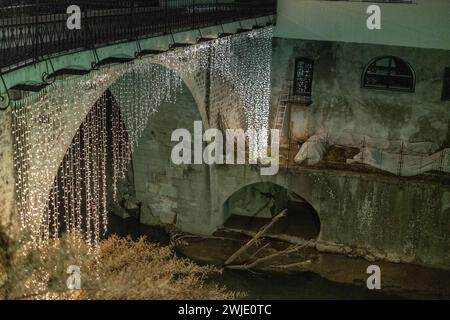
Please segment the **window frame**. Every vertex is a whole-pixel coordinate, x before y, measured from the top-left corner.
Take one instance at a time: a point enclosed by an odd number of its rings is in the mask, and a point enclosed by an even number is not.
[[[414,93],[416,85],[416,74],[414,69],[411,64],[407,61],[397,56],[386,55],[388,56],[379,56],[375,58],[370,61],[365,66],[361,78],[361,88],[365,89],[374,90],[389,91],[410,93]],[[398,77],[402,76],[391,75],[391,71],[396,69],[390,66],[393,60],[399,60],[407,66],[411,72],[411,77],[407,77],[412,80],[412,86],[409,88],[393,88],[389,87],[389,80]],[[367,85],[366,79],[368,74],[368,70],[372,65],[378,61],[382,60],[385,59],[389,59],[388,74],[386,75],[387,81],[386,79],[386,84],[384,87],[378,86],[373,86]]]
[[[299,56],[294,59],[294,75],[292,83],[292,90],[291,95],[294,96],[298,96],[311,99],[312,97],[313,86],[314,78],[314,74],[315,60],[311,58],[303,56]],[[311,64],[311,70],[310,81],[308,84],[309,92],[307,93],[300,93],[296,92],[298,77],[297,79],[298,69],[298,62],[302,62],[306,64]]]

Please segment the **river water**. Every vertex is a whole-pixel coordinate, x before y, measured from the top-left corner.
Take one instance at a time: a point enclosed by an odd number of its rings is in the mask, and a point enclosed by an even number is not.
[[[230,290],[244,293],[244,299],[253,299],[257,300],[272,299],[276,300],[283,299],[296,300],[303,299],[399,299],[397,296],[369,290],[362,286],[341,284],[327,280],[314,273],[309,272],[285,274],[257,273],[247,271],[229,270],[225,270],[222,274],[212,276],[209,280]],[[163,245],[168,244],[169,238],[167,234],[160,228],[142,225],[136,220],[123,220],[111,214],[110,218],[109,235],[115,234],[121,237],[131,236],[134,240],[142,236],[146,236],[148,240]]]
[[[325,279],[316,274],[310,272],[286,274],[270,274],[266,273],[260,274],[253,273],[246,271],[226,270],[220,275],[212,278],[216,283],[224,285],[229,289],[234,291],[245,292],[245,299],[261,299],[286,300],[317,299],[321,300],[328,299],[398,299],[399,297],[369,290],[359,286],[341,284],[332,282]]]

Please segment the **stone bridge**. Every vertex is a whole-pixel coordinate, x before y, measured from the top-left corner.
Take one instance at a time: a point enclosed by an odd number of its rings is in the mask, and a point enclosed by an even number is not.
[[[226,105],[221,102],[220,97],[212,96],[211,70],[195,61],[195,48],[204,46],[198,39],[212,40],[221,37],[218,41],[227,41],[221,35],[232,35],[268,25],[274,23],[274,16],[270,15],[187,31],[152,37],[109,45],[91,50],[63,53],[33,64],[22,67],[2,75],[3,88],[9,88],[8,92],[1,92],[1,107],[7,109],[0,114],[0,140],[2,165],[0,169],[1,184],[0,215],[1,225],[6,226],[13,233],[17,231],[16,186],[17,188],[14,152],[18,148],[14,130],[14,121],[19,122],[15,114],[25,113],[38,110],[32,122],[27,124],[31,141],[29,155],[31,176],[35,177],[28,187],[32,190],[42,189],[41,195],[48,194],[64,156],[75,134],[91,108],[106,90],[110,89],[113,93],[125,81],[130,81],[129,74],[142,67],[159,65],[181,79],[184,87],[190,94],[194,100],[197,112],[205,127],[216,126],[223,117],[229,127],[245,127],[245,117],[239,97],[228,99]],[[220,84],[220,95],[231,95],[233,88],[225,79],[216,79]],[[151,93],[139,91],[124,99],[135,103],[141,102]],[[29,93],[24,90],[34,90],[42,84],[43,77],[52,83],[36,93]],[[31,200],[31,207],[42,206],[42,199],[35,197]],[[54,102],[66,95],[63,105],[58,105]],[[123,112],[130,107],[124,100],[121,106]],[[41,121],[53,117],[58,118],[56,126],[54,121]],[[136,52],[148,52],[136,59]],[[175,45],[181,47],[173,51],[168,50]],[[134,79],[136,88],[142,79]],[[74,75],[72,70],[79,70]],[[176,64],[174,59],[180,59]]]
[[[397,262],[406,262],[446,267],[450,264],[450,244],[448,215],[450,211],[450,187],[438,182],[425,182],[419,179],[405,179],[377,174],[321,169],[313,169],[305,167],[282,168],[276,176],[261,176],[259,169],[246,165],[222,165],[210,168],[199,166],[165,168],[166,172],[158,177],[138,193],[139,200],[144,202],[141,213],[141,222],[154,225],[156,217],[166,223],[176,223],[177,227],[185,231],[197,234],[210,234],[222,227],[230,216],[225,204],[232,195],[241,191],[246,187],[264,182],[280,186],[299,196],[315,210],[320,220],[321,229],[316,244],[317,249],[325,251],[358,255],[371,259],[379,259]],[[137,158],[142,154],[142,150],[137,152]]]
[[[185,49],[185,63],[173,65],[171,59],[164,59],[164,53],[137,60],[133,63],[117,64],[74,78],[61,77],[42,92],[26,96],[16,92],[19,101],[13,103],[13,110],[40,109],[36,122],[28,124],[35,147],[30,150],[30,162],[37,178],[29,187],[43,190],[42,194],[47,194],[75,133],[93,105],[108,88],[115,95],[115,88],[125,81],[131,81],[126,75],[145,65],[159,65],[178,74],[182,79],[183,92],[176,103],[168,103],[161,106],[164,110],[151,117],[133,157],[132,172],[121,186],[120,195],[132,194],[141,205],[141,222],[145,224],[167,223],[174,224],[183,231],[199,234],[210,234],[222,226],[230,216],[224,205],[231,196],[247,186],[262,182],[273,183],[298,195],[316,211],[321,223],[321,229],[316,244],[318,249],[396,261],[410,262],[438,266],[450,266],[450,226],[447,218],[450,213],[450,186],[437,182],[334,170],[321,170],[302,167],[282,168],[277,176],[263,176],[252,166],[217,166],[195,165],[175,166],[170,163],[170,134],[174,128],[191,128],[194,120],[202,120],[206,127],[219,125],[219,120],[224,116],[228,127],[246,127],[241,100],[225,99],[234,88],[225,81],[221,81],[220,89],[212,90],[207,69],[198,68],[185,77],[179,67],[189,67],[191,50]],[[0,170],[0,211],[1,225],[9,228],[10,233],[18,232],[17,220],[14,149],[17,145],[14,139],[12,109],[1,113],[0,126],[1,165]],[[82,70],[90,69],[94,58],[92,50],[52,57],[51,69],[48,60],[16,70],[4,77],[5,86],[10,88],[22,83],[40,83],[42,75],[55,70],[74,69]],[[153,52],[164,52],[172,43],[194,44],[200,35],[197,30],[140,40],[139,46]],[[138,49],[135,41],[96,49],[96,60],[124,61],[134,57]],[[204,37],[216,38],[221,33],[235,33],[240,29],[251,29],[255,24],[255,18],[219,26],[204,28],[200,33]],[[118,102],[125,113],[127,102],[138,103],[148,96],[148,92],[137,91]],[[60,122],[57,128],[48,126],[42,119],[56,113]],[[69,93],[71,97],[58,106],[51,101]],[[273,15],[256,19],[257,24],[264,25],[273,20]]]

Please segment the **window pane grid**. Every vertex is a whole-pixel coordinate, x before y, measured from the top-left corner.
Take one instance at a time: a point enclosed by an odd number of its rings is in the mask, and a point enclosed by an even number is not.
[[[365,70],[362,87],[367,88],[390,90],[413,92],[414,90],[414,73],[411,67],[407,63],[400,59],[395,57],[381,57],[370,63]]]

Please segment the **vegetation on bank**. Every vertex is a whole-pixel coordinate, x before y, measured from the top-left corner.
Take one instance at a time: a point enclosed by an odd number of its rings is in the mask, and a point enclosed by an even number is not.
[[[232,299],[237,298],[239,294],[228,291],[224,288],[207,281],[210,276],[221,271],[211,266],[200,266],[187,259],[177,257],[170,246],[163,247],[150,243],[144,238],[135,241],[114,236],[101,242],[97,249],[93,249],[80,238],[73,235],[66,235],[59,239],[38,250],[28,248],[20,245],[9,258],[6,262],[8,275],[6,283],[2,286],[3,290],[3,298],[10,299]],[[72,265],[80,266],[81,275],[81,289],[71,291],[67,289],[66,282],[68,277],[67,268]]]
[[[6,295],[7,286],[8,280],[8,263],[10,259],[8,249],[10,246],[11,242],[5,231],[3,229],[0,225],[0,300],[5,299]]]

